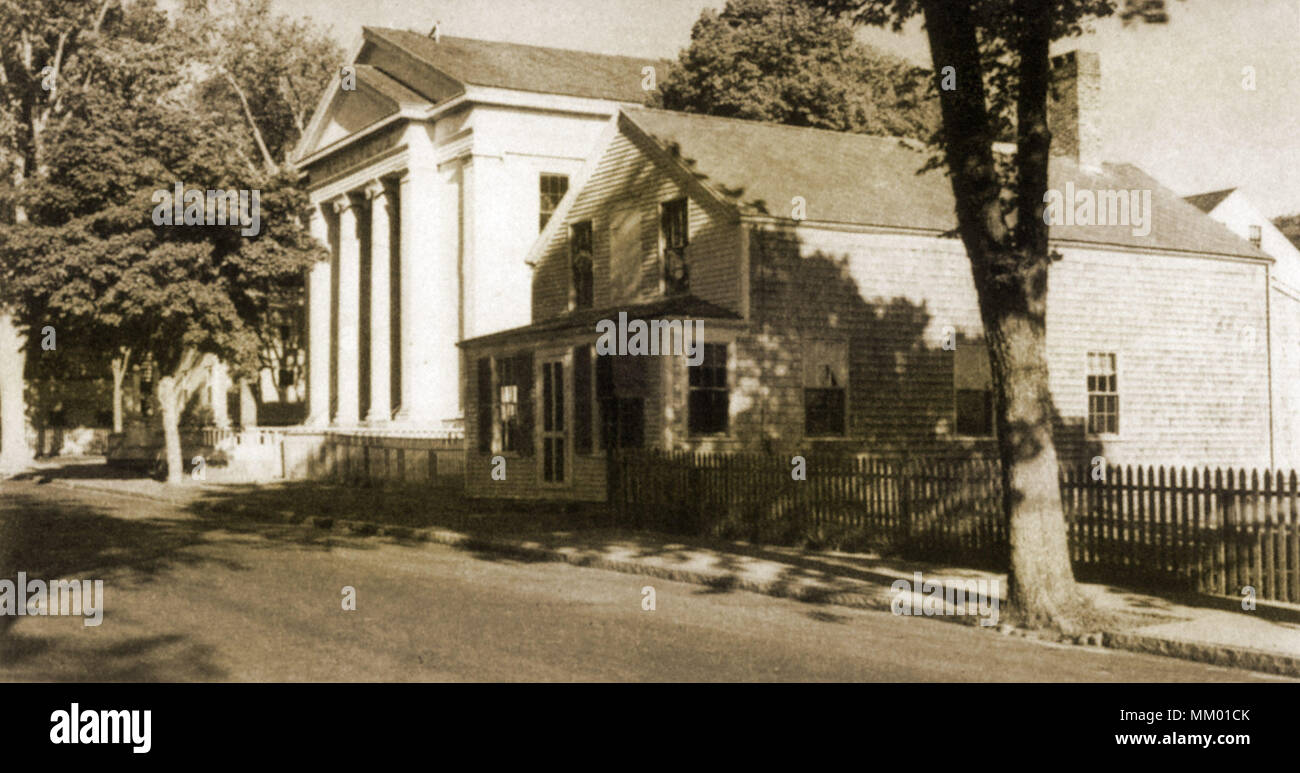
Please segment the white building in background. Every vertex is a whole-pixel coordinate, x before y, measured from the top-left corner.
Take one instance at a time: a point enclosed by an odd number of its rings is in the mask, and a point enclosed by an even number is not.
[[[307,386],[310,426],[343,428],[446,429],[461,426],[464,372],[456,346],[457,341],[529,323],[531,270],[523,261],[538,233],[567,190],[575,188],[619,107],[644,103],[660,61],[364,27],[362,42],[322,99],[296,153],[296,164],[306,177],[312,205],[312,232],[331,248],[331,261],[317,264],[309,275]]]
[[[1300,469],[1300,250],[1238,189],[1233,188],[1184,197],[1191,203],[1276,260],[1269,273],[1268,312],[1268,328],[1254,333],[1258,337],[1267,336],[1271,355],[1270,389],[1272,406],[1272,437],[1274,466],[1284,469]]]

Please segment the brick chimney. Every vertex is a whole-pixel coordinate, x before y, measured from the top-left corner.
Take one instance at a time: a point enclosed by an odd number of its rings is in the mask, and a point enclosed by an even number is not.
[[[1100,78],[1100,57],[1095,51],[1073,50],[1052,58],[1052,87],[1049,93],[1048,126],[1052,133],[1051,154],[1067,156],[1076,160],[1081,166],[1099,168],[1103,159],[1103,134],[1100,124],[1101,101]]]

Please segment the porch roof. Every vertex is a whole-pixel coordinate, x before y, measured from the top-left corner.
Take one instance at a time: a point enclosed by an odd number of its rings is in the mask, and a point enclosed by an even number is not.
[[[463,340],[457,345],[465,348],[539,338],[550,338],[561,331],[574,333],[585,330],[596,336],[595,324],[603,320],[617,320],[619,313],[625,313],[629,320],[671,319],[675,320],[704,319],[739,321],[743,318],[737,313],[692,295],[681,295],[661,298],[637,304],[622,304],[596,309],[580,309],[524,326]]]

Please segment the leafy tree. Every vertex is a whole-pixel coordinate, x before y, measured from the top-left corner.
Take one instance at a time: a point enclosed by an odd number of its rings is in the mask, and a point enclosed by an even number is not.
[[[17,195],[31,180],[40,178],[46,171],[46,148],[64,125],[67,114],[67,96],[96,72],[87,55],[101,34],[122,15],[117,0],[0,0],[0,167],[3,171],[0,193],[0,225],[26,223],[28,216]],[[26,358],[24,337],[15,320],[11,299],[5,297],[6,276],[0,272],[0,468],[23,467],[30,457],[25,438],[26,415],[23,378]]]
[[[43,0],[29,9],[16,0],[0,0],[0,96],[0,157],[12,184],[0,190],[0,288],[11,314],[0,322],[0,389],[0,409],[17,429],[4,434],[24,456],[22,384],[25,332],[55,322],[64,340],[71,334],[98,341],[111,356],[115,429],[122,429],[122,381],[134,362],[173,371],[172,390],[191,382],[170,365],[210,351],[229,354],[236,374],[252,378],[259,368],[283,361],[285,347],[279,343],[280,322],[301,307],[303,255],[320,255],[302,228],[305,196],[284,163],[340,55],[335,44],[310,25],[271,15],[267,1],[188,2],[173,24],[150,0],[84,2]],[[253,240],[231,235],[236,230],[187,227],[165,232],[151,228],[149,193],[180,181],[192,187],[261,190],[262,234]],[[206,337],[197,330],[159,326],[151,312],[177,315],[187,308],[210,324],[227,312],[225,334],[219,324]],[[214,278],[232,283],[203,289],[226,294],[229,308],[214,312],[204,293],[163,302],[169,280],[196,291]],[[161,256],[182,260],[182,248],[201,251],[207,246],[208,276],[196,269],[168,274]],[[185,340],[196,345],[186,356],[160,351],[152,334],[165,329],[167,343]]]
[[[178,18],[177,29],[189,42],[189,51],[206,74],[195,93],[199,104],[226,117],[233,130],[237,126],[241,140],[238,152],[250,168],[259,168],[267,176],[287,175],[290,157],[344,53],[326,33],[308,21],[274,14],[269,0],[189,0],[187,12]],[[287,388],[282,372],[302,376],[301,331],[304,295],[293,292],[270,300],[257,327],[260,344],[258,350],[261,367],[269,370],[282,402]],[[260,404],[261,389],[252,390]]]
[[[836,16],[799,0],[729,0],[721,11],[706,8],[693,28],[690,42],[660,82],[659,105],[671,109],[856,132],[929,139],[938,125],[938,105],[929,93],[925,71],[855,40],[852,27]]]
[[[257,154],[259,164],[270,175],[287,166],[289,158],[325,89],[343,58],[343,51],[326,33],[308,21],[274,14],[269,0],[188,0],[188,12],[178,18],[178,29],[191,42],[191,53],[210,73],[199,90],[199,99],[238,122]]]
[[[861,23],[898,28],[918,14],[924,19],[935,74],[955,67],[956,89],[938,88],[942,117],[939,150],[954,192],[959,233],[971,264],[992,369],[996,402],[997,439],[1010,544],[1009,602],[1023,624],[1074,631],[1089,614],[1073,578],[1059,488],[1058,462],[1052,436],[1053,403],[1049,389],[1045,323],[1049,267],[1052,259],[1043,212],[1051,137],[1047,124],[1051,41],[1080,33],[1086,20],[1120,12],[1126,20],[1166,21],[1165,2],[1156,0],[1062,0],[809,0],[814,5]],[[1018,147],[1012,156],[997,153],[994,141],[1011,135]]]
[[[73,119],[47,154],[47,174],[17,198],[31,213],[30,223],[10,227],[0,248],[0,265],[6,266],[25,328],[49,321],[98,339],[123,362],[113,370],[116,377],[131,354],[160,374],[154,383],[164,429],[170,481],[180,481],[183,468],[178,417],[201,380],[203,355],[216,354],[244,374],[257,371],[258,325],[280,299],[300,293],[303,272],[320,254],[302,226],[307,199],[291,175],[250,166],[230,150],[245,147],[240,125],[219,112],[207,111],[186,91],[180,68],[185,44],[160,14],[141,21],[139,34],[104,50],[113,57],[112,80],[80,94],[73,106]],[[172,191],[178,181],[188,189],[260,190],[260,234],[241,235],[240,225],[155,225],[155,191]]]

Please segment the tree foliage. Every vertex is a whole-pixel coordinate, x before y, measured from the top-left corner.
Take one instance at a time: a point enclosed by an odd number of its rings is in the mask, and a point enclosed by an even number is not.
[[[938,105],[930,93],[926,71],[855,40],[852,27],[834,15],[799,0],[729,0],[721,11],[706,8],[692,30],[691,41],[660,83],[659,104],[670,109],[855,132],[929,139],[938,124]]]
[[[11,191],[11,201],[26,217],[0,227],[0,276],[32,349],[32,332],[54,324],[65,341],[72,335],[96,340],[104,349],[156,368],[166,428],[175,436],[175,417],[196,384],[195,371],[202,355],[213,354],[230,363],[233,373],[252,376],[262,364],[259,329],[283,307],[300,302],[304,270],[323,255],[304,227],[308,199],[291,171],[261,161],[258,136],[274,136],[277,148],[296,142],[295,128],[253,133],[245,117],[227,101],[212,98],[211,79],[202,72],[210,63],[195,59],[190,31],[150,5],[139,3],[111,13],[100,37],[82,55],[86,76],[62,96],[59,128],[45,137],[40,159],[41,174]],[[186,189],[260,191],[259,233],[245,236],[239,224],[158,225],[153,218],[156,191],[173,192],[178,182]],[[179,447],[168,440],[172,475],[179,476]],[[267,114],[275,113],[269,98],[258,103]],[[274,46],[293,48],[293,39],[280,39]]]

